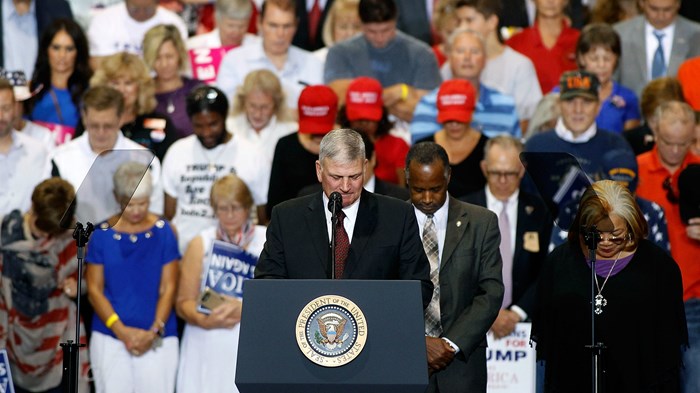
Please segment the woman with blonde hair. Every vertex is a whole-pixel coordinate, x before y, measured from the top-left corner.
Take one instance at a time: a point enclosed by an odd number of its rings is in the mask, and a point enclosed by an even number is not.
[[[234,96],[233,116],[227,119],[227,127],[233,134],[249,141],[258,147],[264,154],[267,161],[271,164],[277,142],[280,138],[290,134],[297,130],[298,126],[296,122],[291,121],[291,116],[285,104],[285,96],[280,81],[273,72],[261,69],[248,74]]]
[[[313,52],[316,57],[325,62],[330,47],[338,43],[348,39],[360,33],[361,23],[359,16],[359,0],[335,0],[332,5],[323,26],[322,33],[322,39],[325,46]]]
[[[192,126],[185,109],[185,98],[191,90],[202,82],[198,80],[189,78],[183,75],[188,69],[188,57],[185,45],[178,29],[172,25],[157,25],[146,32],[143,41],[143,58],[146,64],[154,73],[156,106],[155,112],[169,116],[175,126],[178,139],[192,134]]]
[[[90,81],[91,87],[107,85],[116,89],[123,95],[125,104],[120,127],[126,137],[152,150],[161,161],[170,145],[177,139],[176,132],[169,117],[156,113],[155,82],[151,77],[148,69],[144,62],[136,55],[124,52],[120,52],[103,58]]]
[[[558,246],[548,257],[541,273],[536,296],[537,306],[533,316],[532,339],[537,342],[538,358],[546,361],[545,392],[591,392],[591,386],[591,333],[591,302],[595,300],[596,341],[606,345],[602,352],[602,383],[604,391],[623,393],[680,391],[681,350],[688,342],[680,269],[667,252],[646,239],[648,224],[629,189],[621,183],[610,180],[601,180],[589,187],[582,196],[577,214],[571,226],[567,243]],[[586,238],[588,234],[596,238],[594,283],[591,283],[591,256]],[[595,294],[592,300],[591,286]]]
[[[237,259],[252,266],[247,273],[238,271],[233,273],[234,279],[243,281],[253,278],[252,273],[266,238],[266,227],[254,225],[251,214],[254,204],[252,194],[243,180],[232,173],[217,180],[211,187],[210,202],[217,220],[216,225],[206,229],[191,241],[183,258],[176,305],[177,313],[186,323],[182,341],[177,387],[178,393],[226,393],[239,392],[234,385],[243,293],[241,288],[221,297],[221,302],[204,313],[201,307],[202,279],[207,276],[206,269],[215,241],[226,243],[239,251]],[[242,288],[242,284],[235,287]]]

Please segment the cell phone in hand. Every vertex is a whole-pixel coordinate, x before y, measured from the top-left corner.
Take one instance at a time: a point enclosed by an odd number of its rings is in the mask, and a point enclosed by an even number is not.
[[[202,292],[198,301],[198,304],[205,308],[209,310],[213,310],[220,305],[225,302],[224,296],[216,292],[207,286],[203,292]]]

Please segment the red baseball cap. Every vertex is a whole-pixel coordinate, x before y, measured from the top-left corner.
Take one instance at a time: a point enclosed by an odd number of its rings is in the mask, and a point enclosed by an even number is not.
[[[299,132],[306,134],[326,134],[334,128],[337,113],[338,99],[335,93],[328,86],[322,85],[315,85],[313,86],[307,86],[300,95],[298,102],[299,126]]]
[[[361,120],[380,121],[383,114],[382,87],[379,81],[375,79],[367,77],[358,77],[352,81],[347,90],[345,103],[346,107],[346,116],[349,121]]]
[[[444,81],[439,88],[437,99],[437,104],[438,114],[437,119],[439,123],[444,123],[448,121],[455,121],[465,123],[471,122],[476,103],[476,92],[474,87],[468,81],[459,79]]]

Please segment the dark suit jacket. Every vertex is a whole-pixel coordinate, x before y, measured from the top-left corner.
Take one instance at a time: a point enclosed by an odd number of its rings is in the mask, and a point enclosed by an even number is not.
[[[422,246],[413,209],[408,203],[362,190],[355,227],[342,279],[404,279],[421,281],[424,307],[428,304],[432,296],[433,286],[429,276],[429,263]],[[283,202],[273,208],[265,245],[256,266],[255,278],[321,279],[331,278],[329,238],[321,192]]]
[[[551,216],[544,202],[538,197],[520,190],[518,199],[516,233],[512,275],[513,279],[513,303],[524,310],[528,315],[532,315],[535,299],[535,289],[540,270],[548,253],[548,249],[553,223]],[[463,200],[486,208],[486,194],[484,189],[465,196]],[[537,233],[537,249],[531,247],[527,251],[524,246],[524,240],[527,233],[532,237],[532,233]]]
[[[37,24],[37,43],[39,41],[44,30],[54,19],[61,18],[67,18],[72,19],[73,15],[69,3],[65,0],[35,0],[35,5]],[[4,66],[4,57],[2,48],[0,45],[0,66]],[[2,32],[2,19],[0,16],[0,32]],[[32,75],[27,75],[28,80],[32,78]],[[0,0],[0,8],[2,7],[2,3]]]
[[[432,46],[431,23],[427,13],[426,4],[424,0],[395,0],[398,8],[397,28],[403,32],[431,46]]]
[[[460,351],[448,367],[432,375],[428,391],[451,392],[486,392],[486,334],[497,317],[503,298],[502,268],[500,250],[500,234],[496,215],[487,209],[449,198],[448,219],[439,275],[441,320],[443,328],[443,335],[459,347]]]
[[[386,182],[375,178],[375,194],[385,195],[405,201],[409,199],[410,195],[408,189],[404,187],[400,187],[392,183]],[[300,190],[298,196],[303,196],[313,194],[322,190],[321,183],[317,183],[305,187]]]
[[[322,37],[323,26],[326,20],[329,11],[332,5],[334,0],[328,0],[322,12],[320,20],[317,29],[315,43],[311,44],[309,33],[309,17],[308,12],[306,9],[306,0],[296,0],[296,14],[298,18],[298,24],[296,32],[292,42],[293,45],[309,51],[313,51],[321,48],[325,46]]]

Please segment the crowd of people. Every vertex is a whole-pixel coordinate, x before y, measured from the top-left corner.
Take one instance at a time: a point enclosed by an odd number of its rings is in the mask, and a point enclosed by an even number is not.
[[[607,391],[700,393],[700,235],[700,21],[687,0],[209,0],[0,0],[2,44],[0,59],[0,347],[8,351],[16,392],[61,392],[61,342],[74,338],[76,323],[81,318],[80,392],[233,392],[243,292],[227,293],[213,309],[203,310],[204,277],[215,244],[224,243],[242,251],[255,268],[255,278],[313,278],[414,279],[422,282],[430,392],[486,391],[485,336],[507,337],[519,322],[533,322],[532,335],[544,373],[540,385],[545,391],[590,392],[589,336],[591,269],[596,271],[598,335],[610,349],[604,352]],[[96,224],[87,248],[85,277],[79,277],[70,227],[77,221]],[[325,269],[325,243],[334,232],[348,243],[334,274]],[[333,190],[343,195],[340,225],[324,209]],[[590,227],[597,228],[598,248],[594,254],[585,241]],[[86,299],[82,317],[76,311],[75,298]]]

